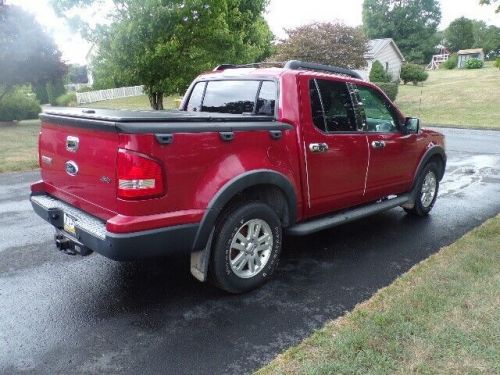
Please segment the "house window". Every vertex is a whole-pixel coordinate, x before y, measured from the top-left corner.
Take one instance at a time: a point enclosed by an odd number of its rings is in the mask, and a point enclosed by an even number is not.
[[[387,73],[389,70],[389,62],[386,62],[385,65],[385,69]]]

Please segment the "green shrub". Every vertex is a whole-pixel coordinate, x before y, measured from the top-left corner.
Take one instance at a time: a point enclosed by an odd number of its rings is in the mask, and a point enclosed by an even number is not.
[[[56,81],[47,83],[46,87],[49,101],[50,104],[54,106],[57,105],[57,101],[56,103],[57,98],[64,94],[65,94],[66,90],[64,86],[64,84],[62,80],[58,80]]]
[[[483,67],[484,63],[482,60],[474,58],[470,58],[472,59],[468,59],[465,63],[465,68],[468,69],[479,69]]]
[[[372,65],[369,75],[369,78],[370,82],[390,82],[391,78],[390,76],[385,70],[382,64],[377,60],[375,60]]]
[[[375,86],[376,84],[393,102],[396,98],[398,93],[399,84],[396,82],[375,82]]]
[[[4,96],[0,102],[0,121],[17,121],[37,118],[39,113],[41,112],[41,108],[34,94],[29,90],[25,88],[19,88],[14,91]]]
[[[411,82],[415,85],[428,79],[428,74],[422,66],[415,64],[409,63],[404,65],[403,64],[401,71],[401,76],[400,74],[401,79],[405,85],[409,82]]]
[[[78,93],[80,93],[94,91],[94,88],[91,86],[84,86],[77,90]]]
[[[440,67],[441,68],[450,70],[456,68],[458,63],[458,58],[457,54],[453,54],[449,56],[448,60],[441,64]]]
[[[40,83],[32,85],[32,89],[35,94],[37,99],[41,104],[45,104],[49,103],[49,100],[47,90],[46,83]]]
[[[494,66],[498,68],[499,70],[500,68],[500,57],[497,57],[495,61]]]
[[[76,93],[74,92],[69,92],[67,93],[62,95],[57,98],[55,102],[57,106],[70,107],[76,107],[77,105]]]

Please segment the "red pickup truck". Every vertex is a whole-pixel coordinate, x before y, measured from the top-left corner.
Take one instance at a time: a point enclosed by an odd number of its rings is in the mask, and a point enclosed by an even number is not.
[[[220,288],[233,293],[245,292],[260,285],[271,276],[277,264],[282,245],[282,234],[305,235],[398,206],[415,215],[426,216],[433,207],[446,164],[443,134],[420,128],[418,119],[405,117],[378,87],[362,80],[351,70],[291,60],[280,67],[256,65],[244,66],[223,65],[197,78],[190,86],[178,111],[130,111],[79,109],[50,109],[41,114],[42,124],[39,142],[39,158],[42,180],[31,185],[31,202],[36,213],[55,227],[56,246],[66,253],[87,255],[94,251],[114,260],[130,260],[184,253],[191,256],[191,272],[200,282],[210,278]]]

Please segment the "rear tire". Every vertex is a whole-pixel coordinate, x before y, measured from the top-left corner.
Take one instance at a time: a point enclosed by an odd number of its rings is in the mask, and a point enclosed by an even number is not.
[[[268,280],[274,271],[278,263],[282,244],[282,229],[280,220],[276,213],[267,205],[259,202],[250,202],[237,207],[227,212],[215,229],[215,240],[213,245],[209,269],[210,279],[217,287],[234,294],[250,291],[260,286]]]
[[[410,209],[405,208],[405,211],[409,214],[424,217],[422,216],[427,216],[434,206],[438,194],[439,186],[439,168],[437,164],[433,162],[430,162],[424,167],[417,180],[417,190],[414,208]]]

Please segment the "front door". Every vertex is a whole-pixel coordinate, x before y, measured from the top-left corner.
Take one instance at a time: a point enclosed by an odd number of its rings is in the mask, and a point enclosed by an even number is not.
[[[386,99],[377,91],[369,87],[357,85],[357,90],[363,104],[366,120],[364,125],[369,147],[369,166],[366,184],[365,201],[375,200],[390,195],[404,192],[408,190],[412,181],[415,162],[418,158],[417,134],[402,134],[399,125],[400,121],[398,113]]]
[[[302,125],[306,187],[305,185],[306,216],[311,217],[342,209],[358,204],[362,198],[364,191],[368,160],[368,147],[365,135],[358,132],[350,95],[345,83],[331,79],[314,79],[305,75],[300,77],[302,92],[309,93],[303,101],[303,121]]]

